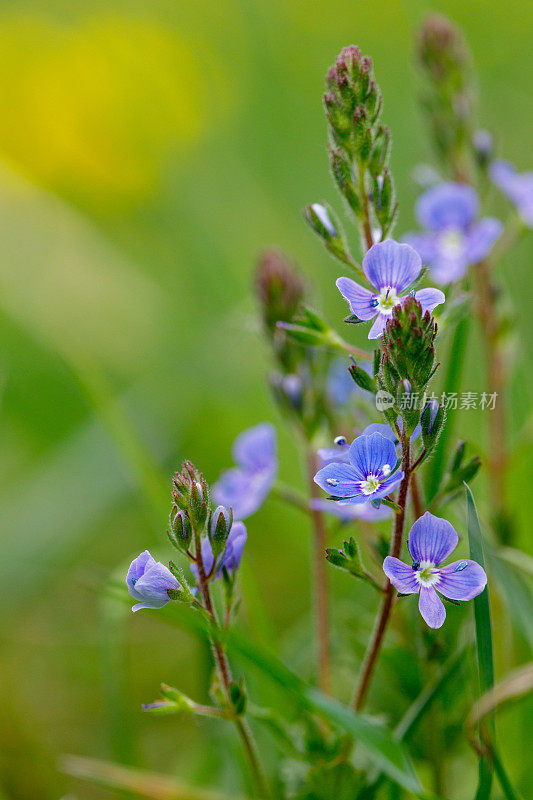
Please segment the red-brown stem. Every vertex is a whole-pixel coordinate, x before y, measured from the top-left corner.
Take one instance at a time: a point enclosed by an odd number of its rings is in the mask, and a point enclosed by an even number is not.
[[[234,717],[233,720],[244,747],[255,783],[256,789],[256,796],[262,800],[268,797],[268,791],[259,761],[256,747],[253,735],[245,719],[241,717]],[[211,638],[211,642],[217,668],[227,702],[230,708],[230,685],[232,681],[231,669],[224,649],[215,633]],[[212,603],[201,552],[200,536],[196,533],[196,558],[198,569],[198,583],[205,608],[212,619],[214,626],[218,628],[218,619]]]
[[[359,678],[352,702],[353,708],[357,711],[361,710],[365,702],[391,613],[395,591],[393,585],[387,580],[384,596],[372,637],[369,643],[361,669]],[[405,511],[410,475],[410,442],[408,437],[402,435],[401,439],[402,449],[402,468],[404,475],[399,490],[398,503],[400,510],[396,513],[390,551],[391,556],[398,558],[401,553],[405,516]]]
[[[313,552],[316,641],[318,661],[318,680],[319,686],[323,692],[330,693],[330,649],[327,565],[325,556],[326,544],[326,529],[322,512],[313,508],[311,515],[313,530]],[[320,496],[320,491],[314,480],[314,476],[318,470],[318,465],[315,453],[309,447],[307,455],[308,474],[311,498],[316,498]]]
[[[411,480],[410,484],[412,504],[415,520],[421,517],[424,513],[424,508],[417,474],[411,471]]]
[[[498,340],[499,326],[496,308],[496,291],[491,281],[489,261],[484,260],[474,267],[474,277],[478,301],[477,312],[482,328],[482,336],[485,348],[488,394],[496,394],[494,410],[488,412],[489,446],[487,469],[490,485],[490,496],[495,518],[501,519],[506,510],[505,476],[507,461],[505,434],[505,405],[504,400],[506,371],[503,353]]]

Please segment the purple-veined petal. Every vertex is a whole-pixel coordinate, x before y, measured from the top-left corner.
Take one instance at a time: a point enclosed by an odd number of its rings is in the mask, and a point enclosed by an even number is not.
[[[403,237],[403,241],[411,246],[419,255],[424,265],[432,265],[434,259],[437,253],[437,247],[438,239],[435,233],[418,233],[410,232]]]
[[[397,488],[397,487],[401,482],[404,476],[404,471],[398,470],[392,475],[380,484],[379,489],[370,497],[373,499],[379,499],[385,497]]]
[[[438,231],[448,229],[455,229],[466,230],[478,215],[479,205],[477,194],[473,188],[464,184],[454,183],[444,183],[430,189],[420,196],[416,205],[416,215],[421,226],[432,231]]]
[[[394,431],[392,430],[391,426],[386,423],[371,423],[363,430],[361,435],[366,436],[377,432],[386,438],[393,442],[393,444],[398,444],[398,438]]]
[[[387,556],[383,563],[383,570],[395,588],[402,594],[412,594],[419,592],[420,586],[416,578],[415,573],[412,568],[397,558],[389,556]]]
[[[436,306],[445,302],[445,295],[441,290],[434,288],[425,288],[415,292],[415,299],[421,304],[423,312],[429,311],[431,313]]]
[[[466,236],[464,245],[465,255],[468,264],[473,264],[477,263],[486,257],[491,250],[494,244],[501,235],[503,231],[503,225],[500,220],[493,218],[484,218],[473,225]]]
[[[408,547],[413,560],[418,562],[427,561],[437,566],[454,551],[459,541],[458,534],[448,521],[435,516],[428,511],[413,524],[409,534]]]
[[[422,264],[419,254],[408,244],[402,244],[388,238],[383,242],[374,244],[367,252],[362,263],[363,269],[370,282],[379,290],[385,287],[392,287],[399,294],[417,278],[420,272]]]
[[[372,292],[357,283],[348,277],[342,277],[336,280],[336,285],[344,299],[349,303],[350,311],[360,319],[366,321],[372,319],[377,313],[376,308],[372,304],[374,296]]]
[[[379,338],[382,334],[388,319],[390,318],[390,315],[387,315],[379,313],[368,334],[368,339],[375,339]]]
[[[269,423],[261,423],[238,434],[234,442],[232,452],[234,460],[238,465],[248,470],[256,470],[273,467],[276,463],[276,437],[274,427]]]
[[[435,588],[444,596],[454,600],[463,601],[471,600],[482,592],[486,585],[487,581],[487,577],[485,572],[481,566],[476,562],[468,559],[464,559],[447,565],[439,570],[439,581],[435,584]]]
[[[314,477],[314,482],[330,495],[340,498],[358,494],[360,493],[359,484],[365,477],[349,463],[335,462],[331,462],[316,473]]]
[[[180,589],[180,584],[167,567],[160,562],[156,562],[148,568],[140,578],[136,581],[134,591],[134,598],[142,601],[131,608],[136,611],[142,608],[160,608],[170,601],[167,593],[167,589]]]
[[[139,578],[141,578],[145,571],[150,568],[156,563],[148,550],[146,550],[132,561],[128,570],[126,581],[128,588],[131,592]]]
[[[309,502],[310,508],[331,514],[346,522],[356,519],[371,522],[375,522],[390,518],[392,514],[391,509],[383,505],[375,509],[369,501],[356,504],[348,504],[322,499],[314,498]]]
[[[360,476],[359,480],[364,480],[369,475],[378,475],[381,471],[384,465],[388,464],[392,471],[397,461],[397,456],[394,444],[380,433],[376,432],[369,435],[363,435],[356,438],[350,447],[349,454],[350,462]]]
[[[436,629],[442,626],[446,617],[446,612],[443,604],[433,587],[428,587],[420,586],[419,609],[422,616],[429,627]]]

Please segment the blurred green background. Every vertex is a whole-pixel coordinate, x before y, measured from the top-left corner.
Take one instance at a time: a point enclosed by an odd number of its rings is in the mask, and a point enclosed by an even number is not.
[[[213,480],[229,464],[232,439],[241,430],[266,418],[278,424],[282,478],[302,486],[298,448],[278,419],[265,386],[269,358],[257,324],[251,286],[254,261],[260,248],[274,243],[289,252],[307,273],[318,307],[338,326],[346,309],[333,284],[339,271],[304,225],[300,211],[306,203],[326,198],[342,209],[328,173],[321,97],[325,72],[342,46],[353,42],[372,55],[385,99],[384,119],[394,134],[392,163],[402,205],[397,235],[413,226],[414,167],[432,156],[417,101],[421,86],[413,64],[413,34],[425,11],[445,11],[463,27],[476,60],[480,98],[479,123],[495,132],[498,152],[523,168],[531,167],[530,122],[533,117],[532,16],[530,4],[517,1],[489,9],[486,0],[431,2],[387,0],[276,0],[116,1],[19,0],[0,4],[0,257],[1,514],[0,798],[10,800],[111,796],[59,774],[55,762],[65,752],[116,760],[210,784],[237,745],[223,725],[142,716],[140,704],[154,699],[162,679],[201,699],[209,680],[209,653],[194,637],[169,631],[148,615],[115,607],[96,590],[115,570],[120,577],[131,558],[146,547],[168,559],[165,537],[168,476],[187,455]],[[307,674],[309,595],[308,528],[301,518],[272,499],[251,519],[243,577],[245,604],[243,622],[254,636],[273,643],[292,666]],[[530,513],[523,500],[531,484],[531,264],[533,238],[529,233],[501,267],[517,320],[519,347],[509,352],[515,364],[508,394],[512,456],[509,486],[519,527],[517,544],[531,553]],[[501,724],[508,737],[502,748],[512,776],[522,781],[528,751],[525,716],[503,714]],[[334,582],[338,614],[359,658],[365,635],[354,632],[352,586],[342,575]],[[482,411],[460,415],[457,430],[483,456],[486,445]],[[464,389],[478,392],[485,386],[478,333],[470,345]],[[473,796],[460,774],[475,775],[475,764],[466,747],[456,765],[454,798]],[[502,675],[515,662],[505,642],[514,636],[497,628],[497,668]],[[338,694],[347,698],[355,661],[342,665]],[[493,194],[491,211],[508,213],[504,200]],[[483,509],[484,478],[473,486]],[[354,343],[364,344],[364,333],[348,331]],[[524,657],[523,644],[514,642],[516,661]]]

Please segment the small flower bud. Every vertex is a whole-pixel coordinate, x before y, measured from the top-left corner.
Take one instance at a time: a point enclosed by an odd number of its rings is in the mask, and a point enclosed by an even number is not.
[[[445,417],[444,411],[441,405],[435,400],[430,400],[426,405],[420,419],[422,433],[422,437],[425,449],[429,451],[435,446],[443,426]]]
[[[485,170],[493,156],[494,148],[494,140],[491,132],[485,129],[479,129],[474,132],[472,139],[472,142],[476,159],[480,168]]]
[[[192,526],[188,515],[183,509],[177,510],[175,506],[171,513],[171,526],[168,532],[168,536],[172,544],[178,549],[182,551],[186,551],[190,543],[192,536]]]
[[[212,514],[209,526],[209,535],[212,542],[225,542],[230,532],[233,520],[233,515],[231,510],[221,505],[219,505]]]
[[[376,392],[377,388],[375,379],[368,374],[364,369],[355,364],[349,365],[349,372],[356,385],[362,389],[372,393]]]
[[[317,233],[324,238],[337,238],[338,234],[336,229],[331,220],[328,210],[325,206],[318,203],[312,203],[308,208],[308,220]]]

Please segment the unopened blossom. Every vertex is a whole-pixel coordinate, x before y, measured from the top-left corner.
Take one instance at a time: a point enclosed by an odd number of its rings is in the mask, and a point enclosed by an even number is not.
[[[383,498],[396,488],[403,478],[404,473],[396,470],[397,456],[394,443],[377,432],[366,436],[362,435],[355,439],[349,448],[346,461],[331,461],[314,476],[314,481],[341,505],[359,504]]]
[[[489,217],[478,219],[479,209],[479,201],[475,190],[468,185],[449,182],[433,187],[420,196],[416,205],[416,217],[421,227],[427,230],[422,233],[409,233],[404,238],[419,254],[424,264],[429,265],[431,276],[439,283],[444,285],[462,278],[470,265],[474,264],[485,258],[502,232],[503,226],[499,220]]]
[[[211,544],[208,538],[203,538],[201,547],[202,559],[205,573],[208,577],[213,575],[214,579],[222,577],[224,567],[231,575],[237,570],[241,562],[244,548],[247,538],[247,529],[242,521],[233,522],[226,544],[225,550],[217,558],[217,562],[213,566],[213,554]],[[198,581],[198,569],[196,564],[192,563],[191,570]]]
[[[267,496],[277,475],[277,466],[275,431],[270,423],[262,423],[241,433],[234,442],[232,453],[237,466],[223,473],[213,487],[212,493],[216,502],[232,509],[234,519],[244,519],[254,513],[261,505]]]
[[[348,303],[352,312],[359,320],[366,321],[376,318],[368,334],[369,339],[380,338],[387,321],[391,317],[394,306],[401,304],[408,295],[402,295],[419,276],[423,264],[418,253],[407,244],[402,244],[390,239],[373,245],[366,254],[362,263],[363,270],[370,284],[374,287],[374,292],[366,289],[348,277],[341,277],[336,282],[337,288]],[[446,298],[440,289],[426,288],[414,292],[414,296],[421,305],[423,312],[427,311],[432,312],[436,306],[444,302]]]
[[[131,608],[134,612],[144,608],[158,609],[169,603],[168,589],[177,590],[181,588],[179,582],[166,566],[160,562],[155,561],[147,549],[131,562],[126,579],[127,587],[130,594],[138,602]]]
[[[463,601],[472,599],[481,593],[486,586],[487,578],[483,568],[473,560],[463,559],[444,566],[439,566],[455,549],[459,540],[458,534],[449,522],[427,512],[415,522],[409,534],[408,547],[413,563],[409,565],[394,557],[389,556],[385,558],[383,565],[384,572],[400,594],[419,594],[419,611],[430,628],[440,628],[445,621],[446,611],[438,593],[452,600]]]
[[[533,171],[518,173],[512,164],[504,160],[496,160],[492,162],[489,170],[491,178],[494,183],[510,200],[515,206],[524,221],[529,227],[533,227]]]

